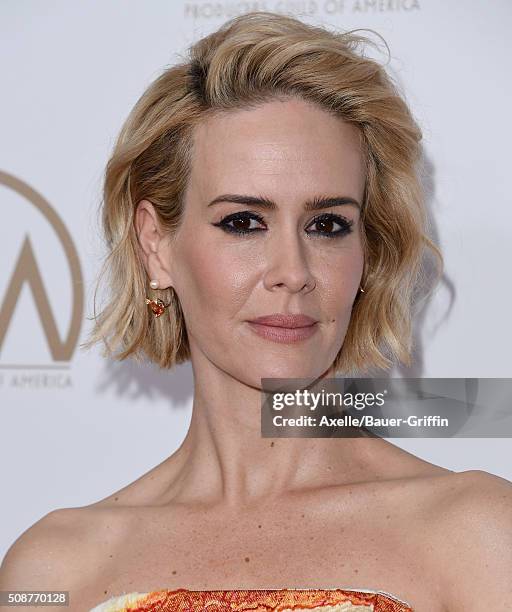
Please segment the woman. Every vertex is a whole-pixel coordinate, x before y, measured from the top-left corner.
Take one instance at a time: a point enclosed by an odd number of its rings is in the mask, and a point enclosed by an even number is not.
[[[381,438],[262,438],[260,428],[261,379],[341,376],[410,362],[411,312],[426,249],[441,257],[426,233],[426,218],[417,169],[421,134],[402,98],[381,66],[356,51],[363,38],[306,25],[291,17],[262,12],[235,18],[193,46],[186,61],[165,71],[141,97],[125,124],[106,170],[103,220],[108,241],[112,300],[98,316],[93,342],[103,338],[119,359],[143,354],[166,369],[190,359],[194,376],[193,415],[186,439],[170,457],[130,485],[91,506],[54,510],[25,532],[10,549],[2,568],[1,589],[69,589],[71,610],[193,610],[290,609],[441,612],[507,610],[511,599],[512,542],[511,483],[481,471],[456,473],[417,458]]]

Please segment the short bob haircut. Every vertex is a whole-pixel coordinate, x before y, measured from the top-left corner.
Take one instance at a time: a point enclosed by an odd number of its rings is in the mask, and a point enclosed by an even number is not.
[[[361,284],[364,289],[355,300],[347,333],[333,364],[334,372],[350,373],[393,367],[394,360],[411,366],[413,317],[416,289],[425,278],[422,265],[425,247],[436,257],[440,276],[443,262],[441,252],[427,235],[428,221],[421,182],[421,132],[392,78],[380,64],[358,52],[358,44],[374,42],[353,32],[334,32],[321,27],[308,25],[291,16],[259,11],[237,16],[190,47],[186,60],[168,68],[145,90],[124,123],[105,171],[102,218],[109,251],[100,279],[107,273],[112,297],[99,314],[95,312],[95,325],[87,346],[103,339],[108,353],[118,359],[143,356],[167,369],[190,359],[189,342],[179,299],[173,287],[156,293],[171,305],[160,318],[155,318],[145,303],[150,283],[142,263],[134,222],[137,203],[144,198],[153,203],[164,231],[173,232],[179,225],[193,152],[192,139],[194,128],[206,117],[218,112],[253,108],[270,100],[299,97],[358,127],[366,164],[366,182],[361,214],[365,266]]]

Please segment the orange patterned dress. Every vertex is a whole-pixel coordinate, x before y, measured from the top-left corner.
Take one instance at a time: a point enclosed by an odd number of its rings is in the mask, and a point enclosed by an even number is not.
[[[414,612],[412,607],[407,603],[388,593],[377,591],[342,589],[288,589],[243,590],[190,590],[186,589],[162,590],[145,593],[130,593],[113,597],[90,610],[90,612],[197,612],[201,611],[212,612],[297,612],[301,611],[336,612]]]

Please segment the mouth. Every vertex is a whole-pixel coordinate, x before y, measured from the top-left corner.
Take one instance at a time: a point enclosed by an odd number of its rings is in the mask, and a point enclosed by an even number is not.
[[[318,321],[306,315],[298,314],[297,315],[276,313],[276,314],[259,317],[247,322],[250,328],[259,336],[272,341],[282,343],[292,343],[302,341],[307,339],[314,335],[318,330]]]

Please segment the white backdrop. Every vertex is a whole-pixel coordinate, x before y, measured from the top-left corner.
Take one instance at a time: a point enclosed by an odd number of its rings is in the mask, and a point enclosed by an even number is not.
[[[511,343],[512,290],[510,286],[512,209],[510,161],[512,90],[510,75],[512,4],[509,0],[388,0],[204,1],[156,0],[152,2],[4,0],[0,7],[0,56],[2,80],[0,102],[0,245],[0,341],[0,393],[2,517],[0,524],[0,558],[18,535],[51,509],[89,504],[134,480],[173,453],[185,436],[190,420],[192,377],[189,363],[170,373],[152,367],[107,363],[96,351],[82,352],[67,332],[77,332],[83,342],[90,327],[93,288],[101,257],[97,214],[103,171],[116,135],[126,115],[148,84],[192,42],[238,13],[254,10],[289,11],[307,21],[344,28],[375,28],[391,46],[391,70],[400,83],[424,132],[431,210],[438,239],[446,260],[446,276],[417,331],[420,350],[412,375],[428,377],[512,377]],[[395,439],[396,444],[428,460],[454,470],[482,469],[512,480],[511,443],[509,439]],[[54,318],[62,345],[50,349],[44,329]],[[80,295],[85,295],[84,312],[80,311]]]

